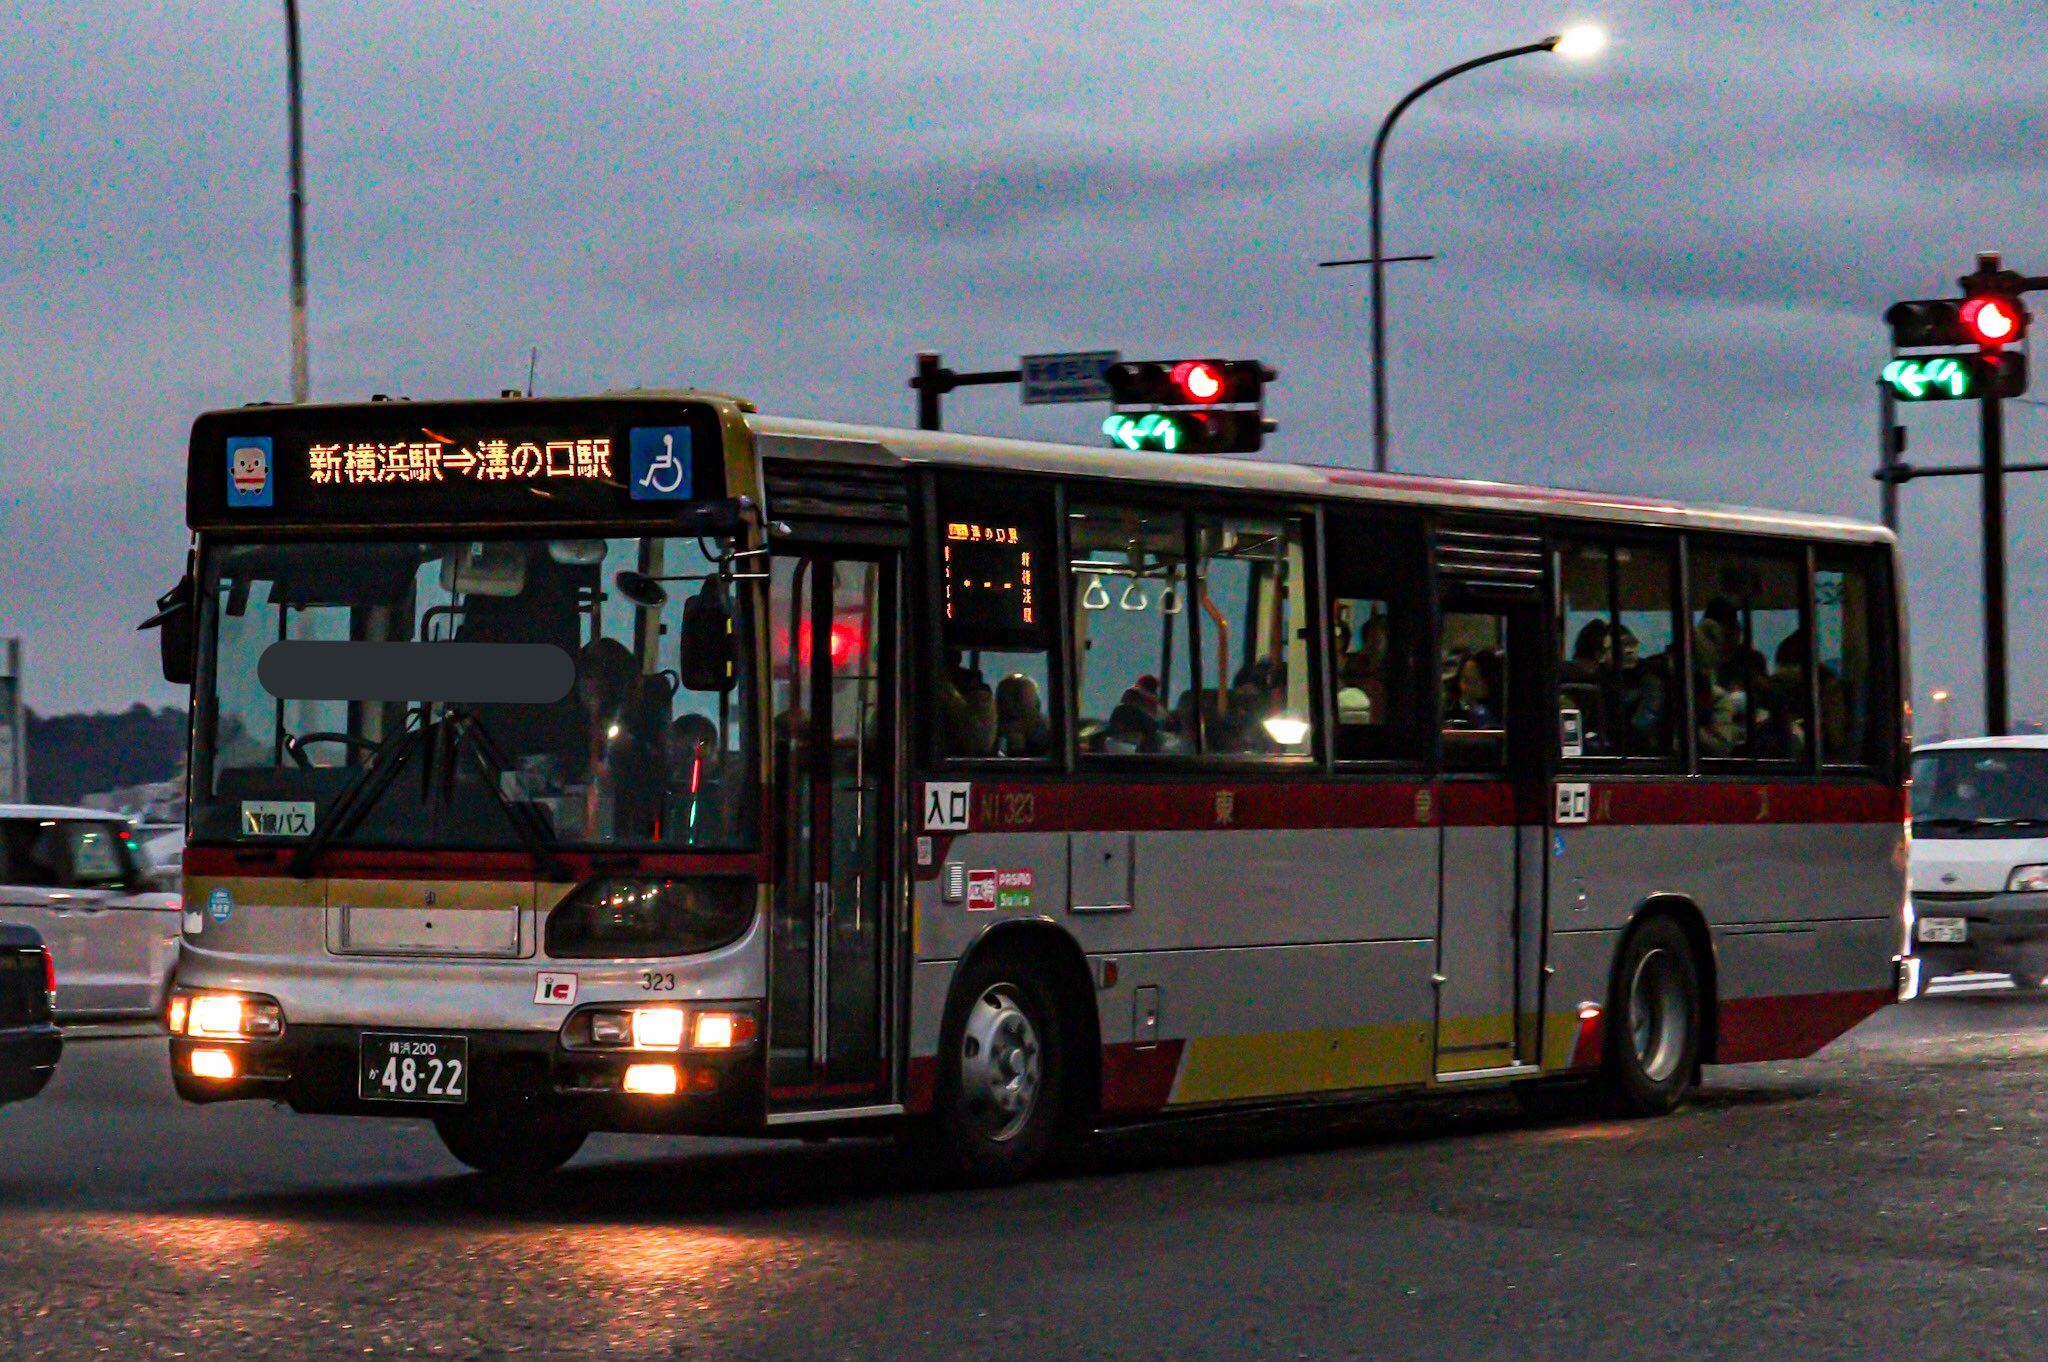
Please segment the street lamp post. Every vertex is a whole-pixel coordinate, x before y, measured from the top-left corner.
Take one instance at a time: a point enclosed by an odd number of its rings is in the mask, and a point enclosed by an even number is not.
[[[1374,471],[1386,472],[1388,460],[1384,320],[1384,257],[1382,241],[1382,169],[1385,146],[1396,121],[1406,109],[1427,92],[1464,73],[1521,56],[1550,51],[1572,59],[1590,59],[1604,47],[1605,37],[1600,29],[1585,25],[1540,41],[1491,53],[1454,65],[1413,88],[1396,103],[1379,126],[1372,148],[1369,179],[1370,207],[1370,260],[1372,271],[1371,343],[1372,347],[1374,456]]]
[[[309,400],[310,381],[306,310],[307,302],[305,231],[305,200],[299,30],[296,0],[283,0],[287,39],[289,122],[290,228],[290,297],[291,357],[293,402],[303,404]]]

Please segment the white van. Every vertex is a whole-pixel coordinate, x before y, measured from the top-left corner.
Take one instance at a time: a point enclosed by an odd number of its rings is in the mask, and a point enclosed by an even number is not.
[[[1966,970],[2008,971],[2019,990],[2038,990],[2048,969],[2048,735],[1955,740],[1917,748],[1912,763],[1912,845],[1910,870],[1913,934],[1926,979]]]
[[[165,891],[140,852],[127,821],[103,811],[55,806],[0,805],[0,920],[35,928],[52,953],[57,979],[57,1015],[59,1022],[160,1016],[178,951],[181,932],[180,895]]]

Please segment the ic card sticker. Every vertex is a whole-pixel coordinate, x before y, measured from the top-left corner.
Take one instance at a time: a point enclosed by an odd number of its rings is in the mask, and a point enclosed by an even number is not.
[[[995,907],[1007,911],[1022,911],[1031,909],[1033,901],[1034,871],[1028,869],[1010,869],[996,871]]]
[[[573,1005],[577,996],[578,977],[575,973],[542,972],[536,976],[536,986],[533,1000],[535,1004],[562,1006]]]
[[[994,869],[972,869],[967,872],[965,907],[969,912],[992,911],[997,908],[999,896],[999,872]]]

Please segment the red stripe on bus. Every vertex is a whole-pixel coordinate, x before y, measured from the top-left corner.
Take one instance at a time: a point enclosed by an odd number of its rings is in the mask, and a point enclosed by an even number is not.
[[[933,1107],[937,1064],[935,1057],[910,1057],[906,1066],[905,1112],[912,1115],[928,1113]]]
[[[533,878],[533,860],[524,852],[339,848],[322,852],[315,868],[316,878],[355,879],[505,880]],[[668,875],[745,875],[763,879],[768,873],[767,858],[754,854],[700,854],[563,851],[558,858],[572,879],[580,880],[603,874]],[[183,857],[184,873],[195,876],[274,877],[288,875],[295,850],[286,848],[203,846],[188,846]]]
[[[1179,1069],[1184,1041],[1175,1039],[1146,1045],[1123,1043],[1104,1045],[1102,1056],[1101,1110],[1106,1114],[1124,1114],[1154,1111],[1166,1105]]]
[[[1894,1000],[1891,989],[1877,989],[1725,1000],[1719,1004],[1715,1063],[1733,1063],[1806,1058]]]
[[[1549,782],[1443,780],[1434,783],[1329,781],[1246,783],[1205,780],[1173,783],[974,782],[970,807],[971,829],[978,833],[1007,832],[1330,829],[1539,825],[1551,822],[1553,787]],[[1898,824],[1905,817],[1906,791],[1901,787],[1862,783],[1731,782],[1676,778],[1657,782],[1592,782],[1587,821],[1593,825]]]

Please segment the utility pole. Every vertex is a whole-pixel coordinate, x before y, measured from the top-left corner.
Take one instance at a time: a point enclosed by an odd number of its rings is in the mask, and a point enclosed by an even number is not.
[[[307,328],[307,302],[304,183],[300,45],[296,0],[284,0],[287,40],[289,123],[290,227],[290,305],[292,390],[294,403],[306,404],[310,393],[310,367]]]

